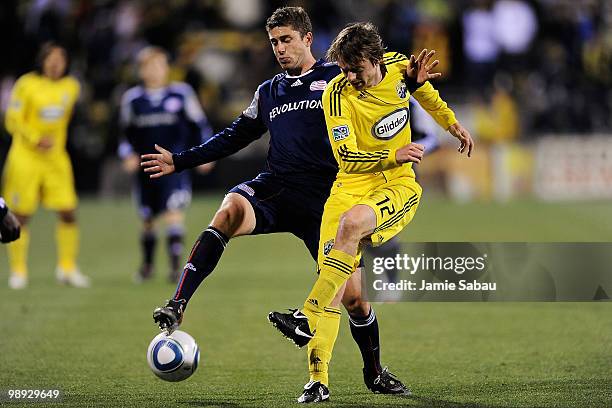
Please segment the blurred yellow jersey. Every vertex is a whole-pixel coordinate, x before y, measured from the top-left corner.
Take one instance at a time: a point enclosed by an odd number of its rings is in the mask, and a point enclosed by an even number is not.
[[[35,212],[39,203],[52,210],[73,210],[77,204],[77,197],[74,185],[72,166],[66,150],[67,129],[74,106],[79,94],[79,84],[73,77],[67,77],[54,81],[34,73],[29,73],[18,79],[12,92],[10,104],[6,113],[6,127],[13,139],[7,158],[3,174],[3,194],[12,211],[22,215],[30,215]],[[44,150],[37,146],[43,137],[52,141],[52,148]]]
[[[385,54],[383,60],[383,68],[386,72],[381,82],[375,86],[360,91],[351,86],[342,73],[330,82],[323,93],[322,100],[328,133],[334,154],[340,168],[334,187],[342,186],[343,190],[360,191],[367,191],[389,181],[402,177],[415,178],[411,163],[398,164],[395,159],[396,151],[411,142],[409,101],[410,95],[405,80],[406,67],[409,63],[408,58],[400,53],[391,52]],[[440,97],[438,91],[427,81],[412,94],[424,109],[429,112],[439,125],[445,129],[457,122],[454,113]]]
[[[6,128],[13,138],[13,145],[11,149],[27,150],[41,154],[49,155],[65,151],[67,136],[67,130],[74,106],[79,96],[80,88],[78,81],[71,76],[67,76],[55,81],[33,72],[24,75],[18,79],[13,89],[9,105],[6,114]],[[35,147],[43,137],[51,138],[53,144],[52,148],[44,153]]]

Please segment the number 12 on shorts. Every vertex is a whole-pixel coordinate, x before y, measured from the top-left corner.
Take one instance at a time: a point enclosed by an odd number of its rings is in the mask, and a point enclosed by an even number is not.
[[[376,203],[376,204],[379,208],[381,214],[381,218],[385,216],[385,212],[387,212],[389,216],[390,216],[395,213],[395,209],[393,204],[388,204],[390,200],[390,198],[386,196],[385,195],[385,199],[381,201]]]

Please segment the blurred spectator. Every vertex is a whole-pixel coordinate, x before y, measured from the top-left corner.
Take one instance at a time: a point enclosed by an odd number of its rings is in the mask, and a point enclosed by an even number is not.
[[[524,54],[529,51],[529,47],[537,32],[538,27],[536,17],[534,11],[525,1],[517,0],[500,0],[495,3],[492,11],[495,31],[495,37],[501,48],[504,52],[513,55],[519,55]]]
[[[474,105],[474,132],[478,139],[487,143],[491,143],[508,142],[516,139],[519,135],[520,125],[517,106],[511,94],[512,85],[511,78],[507,75],[498,75],[495,79],[492,93],[487,99],[483,99]]]
[[[496,38],[495,18],[491,8],[491,1],[485,0],[476,0],[471,8],[464,12],[462,19],[463,36],[464,40],[463,46],[465,55],[465,72],[470,86],[486,86],[491,83],[495,72],[496,65],[501,49],[500,45]]]

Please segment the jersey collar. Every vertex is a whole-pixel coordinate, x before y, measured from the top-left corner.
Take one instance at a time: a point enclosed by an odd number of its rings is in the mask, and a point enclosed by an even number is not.
[[[320,59],[315,62],[315,63],[310,70],[307,71],[299,75],[295,76],[290,75],[286,72],[285,78],[290,79],[294,79],[303,77],[309,74],[315,70],[317,68],[325,63],[325,60],[321,59]]]

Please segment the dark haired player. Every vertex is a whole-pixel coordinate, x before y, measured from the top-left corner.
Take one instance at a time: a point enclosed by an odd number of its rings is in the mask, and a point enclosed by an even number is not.
[[[56,271],[58,282],[77,287],[89,287],[89,278],[79,272],[76,262],[79,244],[79,231],[76,219],[77,196],[75,191],[72,166],[66,149],[67,131],[75,104],[79,96],[80,88],[78,81],[67,73],[68,57],[65,48],[53,43],[45,43],[39,52],[37,69],[20,77],[13,88],[5,119],[6,128],[13,138],[4,170],[4,183],[3,196],[22,226],[20,239],[7,246],[10,271],[9,285],[13,290],[27,287],[28,278],[27,257],[29,242],[28,222],[41,202],[46,208],[56,211],[59,218],[56,231],[58,261]]]
[[[166,226],[166,241],[170,264],[169,281],[176,282],[180,274],[180,261],[182,256],[184,229],[184,209],[189,205],[191,197],[191,182],[189,173],[185,172],[154,180],[139,171],[140,155],[155,152],[155,144],[164,145],[171,149],[180,151],[203,143],[212,136],[212,131],[193,89],[186,83],[176,82],[168,83],[169,70],[168,57],[165,51],[158,47],[147,47],[138,54],[137,59],[141,84],[126,91],[122,99],[120,113],[120,124],[126,140],[120,144],[119,152],[124,161],[124,169],[131,173],[136,173],[135,187],[142,223],[141,244],[143,260],[136,278],[137,283],[152,277],[154,255],[157,239],[155,221],[160,215],[164,219]],[[198,167],[200,171],[208,171],[211,164]]]
[[[285,7],[275,11],[267,21],[266,28],[275,55],[284,72],[261,84],[256,91],[251,105],[227,128],[214,136],[206,143],[190,150],[175,154],[157,146],[158,154],[144,155],[142,165],[156,178],[228,156],[257,139],[268,130],[271,136],[266,169],[254,179],[238,185],[227,194],[209,226],[200,236],[194,246],[175,293],[166,306],[155,310],[154,317],[162,329],[174,330],[180,323],[187,303],[204,278],[212,272],[230,239],[236,236],[289,232],[302,239],[314,260],[318,257],[319,232],[323,207],[338,169],[327,136],[321,99],[324,87],[341,72],[337,66],[314,58],[311,51],[313,35],[309,16],[300,7]],[[361,297],[360,274],[354,274],[342,299],[351,320],[351,332],[361,351],[364,363],[364,380],[369,389],[376,393],[405,394],[409,392],[399,380],[381,367],[378,324],[373,308]],[[331,306],[325,312],[315,338],[309,347],[308,356],[310,379],[297,402],[319,402],[329,398],[328,381],[328,366],[339,326],[340,310]]]

